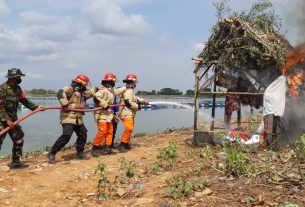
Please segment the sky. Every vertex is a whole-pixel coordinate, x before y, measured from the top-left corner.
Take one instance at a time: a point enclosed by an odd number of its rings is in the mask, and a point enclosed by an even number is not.
[[[168,87],[181,90],[193,89],[194,83],[194,66],[191,58],[199,54],[211,33],[211,28],[217,21],[213,4],[214,0],[60,0],[0,0],[0,81],[4,83],[7,69],[14,67],[20,68],[26,75],[21,85],[25,89],[40,88],[56,90],[70,84],[72,78],[79,74],[86,74],[95,86],[99,85],[101,80],[106,73],[113,73],[117,75],[118,79],[117,85],[123,85],[122,80],[130,73],[137,75],[139,82],[136,90],[158,90]],[[276,11],[284,21],[282,31],[293,44],[298,44],[298,31],[295,25],[299,17],[295,12],[301,0],[272,0]],[[249,9],[255,0],[231,0],[231,6],[233,10]]]

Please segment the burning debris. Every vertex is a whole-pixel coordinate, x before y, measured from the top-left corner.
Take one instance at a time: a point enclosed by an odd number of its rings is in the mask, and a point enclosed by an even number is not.
[[[282,68],[282,73],[283,75],[287,75],[287,80],[289,87],[288,95],[291,96],[298,96],[299,94],[299,87],[301,86],[302,82],[304,79],[304,73],[305,65],[303,64],[305,60],[305,45],[304,45],[292,50],[288,51],[284,66]]]
[[[216,91],[216,86],[225,88],[229,91],[246,92],[250,94],[257,94],[264,93],[272,84],[273,88],[266,99],[268,103],[272,103],[267,107],[271,108],[264,118],[264,134],[270,138],[268,142],[273,139],[275,134],[286,137],[285,140],[293,134],[290,132],[294,130],[293,136],[298,136],[300,132],[304,131],[302,126],[305,121],[304,107],[305,105],[303,89],[305,89],[305,72],[305,44],[294,49],[286,39],[275,28],[275,21],[276,17],[268,10],[272,4],[264,4],[268,1],[264,1],[253,6],[249,13],[234,13],[226,18],[219,21],[213,28],[212,34],[202,52],[198,55],[197,59],[200,60],[195,71],[197,77],[201,77],[200,80],[204,82],[200,88],[199,86],[199,91],[213,84]],[[263,96],[247,95],[238,95],[241,104],[255,108],[263,107]],[[280,106],[280,114],[271,112]],[[276,95],[273,91],[277,91],[281,95]],[[281,84],[276,83],[279,77]]]

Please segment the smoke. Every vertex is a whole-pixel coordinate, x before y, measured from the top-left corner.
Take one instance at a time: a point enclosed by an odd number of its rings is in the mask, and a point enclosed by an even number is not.
[[[295,96],[291,97],[287,97],[284,115],[279,126],[277,126],[281,128],[277,130],[281,144],[282,145],[292,143],[294,143],[295,140],[299,138],[301,134],[305,133],[305,109],[304,111],[305,103],[305,96],[303,95],[297,97]]]
[[[300,3],[299,7],[297,7],[301,10],[300,11],[298,14],[298,19],[297,17],[298,23],[298,27],[297,27],[299,32],[298,33],[299,36],[298,43],[304,43],[305,41],[305,1],[303,0],[299,0],[298,2]]]
[[[303,0],[294,0],[290,1],[286,0],[288,1],[280,1],[279,4],[281,8],[282,11],[283,9],[284,19],[283,17],[284,22],[283,29],[287,31],[287,35],[292,42],[296,45],[298,45],[305,42],[305,1]]]

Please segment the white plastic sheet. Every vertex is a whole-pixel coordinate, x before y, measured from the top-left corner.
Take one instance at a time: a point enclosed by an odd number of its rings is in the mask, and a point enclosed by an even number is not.
[[[263,101],[263,115],[273,114],[276,116],[283,116],[285,108],[286,94],[287,87],[286,80],[286,76],[280,76],[269,85],[266,90],[264,94]]]

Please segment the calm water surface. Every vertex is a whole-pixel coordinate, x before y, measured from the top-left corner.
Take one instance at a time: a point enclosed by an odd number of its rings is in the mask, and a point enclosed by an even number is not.
[[[59,122],[59,110],[49,110],[42,112],[40,112],[21,122],[21,125],[25,133],[25,138],[24,151],[27,152],[37,150],[43,147],[52,146],[56,140],[62,133],[62,128]],[[176,128],[189,127],[193,126],[193,111],[188,109],[177,109],[170,107],[166,109],[141,111],[137,113],[135,124],[135,129],[134,133],[152,133],[161,132],[169,128]],[[93,113],[86,113],[85,117],[85,124],[88,130],[88,141],[92,141],[97,131],[96,124],[93,119]],[[12,143],[9,136],[7,135],[4,141],[0,155],[11,153]],[[200,123],[205,122],[210,120],[211,109],[200,109]],[[36,101],[36,103],[47,106],[58,106],[58,101]],[[190,102],[194,101],[191,99],[177,99],[173,100],[150,100],[153,101],[171,101],[181,103]],[[223,119],[224,109],[219,107],[216,111],[216,119]],[[120,122],[118,127],[116,139],[120,139],[123,129],[121,122]],[[250,108],[243,108],[242,115],[245,116],[250,116]],[[19,117],[23,116],[30,111],[26,109],[17,111]],[[75,143],[76,136],[73,135],[68,145],[71,145]],[[237,114],[233,113],[233,118]]]

